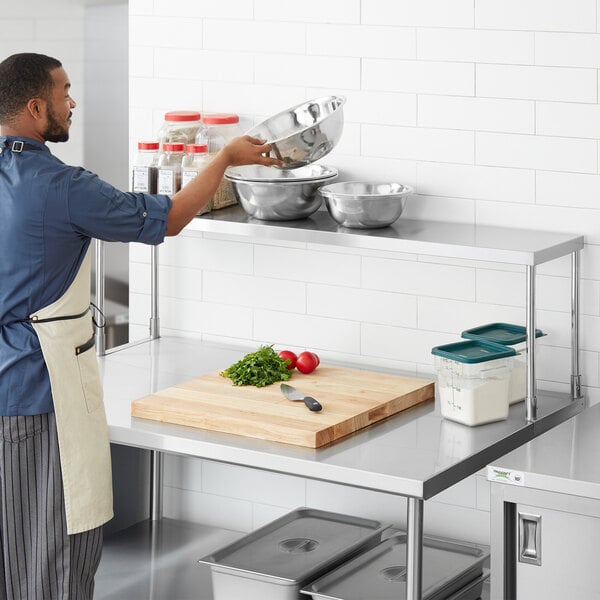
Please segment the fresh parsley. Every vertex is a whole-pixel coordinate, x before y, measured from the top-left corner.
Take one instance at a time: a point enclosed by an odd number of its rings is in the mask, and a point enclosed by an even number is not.
[[[271,384],[277,381],[286,381],[290,379],[292,372],[287,369],[287,361],[279,357],[271,345],[267,346],[260,346],[258,350],[248,354],[239,361],[235,363],[220,373],[220,375],[231,379],[233,384],[237,386],[248,385],[252,385],[258,387],[263,387]]]

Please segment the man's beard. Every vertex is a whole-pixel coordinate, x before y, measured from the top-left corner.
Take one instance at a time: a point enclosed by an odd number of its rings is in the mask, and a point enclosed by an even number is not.
[[[69,132],[68,128],[61,125],[50,107],[47,107],[47,113],[46,115],[48,123],[46,130],[43,133],[43,137],[45,141],[54,142],[66,142],[69,138]]]

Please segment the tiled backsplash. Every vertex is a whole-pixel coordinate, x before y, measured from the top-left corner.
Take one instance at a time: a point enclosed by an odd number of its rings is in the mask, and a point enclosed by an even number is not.
[[[305,99],[331,93],[346,95],[344,135],[338,147],[323,161],[340,169],[340,179],[387,179],[414,185],[417,192],[406,209],[407,217],[561,231],[585,235],[586,247],[582,254],[581,329],[583,383],[592,403],[600,398],[600,213],[599,134],[600,1],[488,0],[308,0],[301,5],[264,0],[197,2],[190,0],[130,0],[130,147],[133,155],[136,140],[155,135],[166,109],[192,108],[207,112],[237,112],[246,126]],[[525,322],[525,270],[509,265],[352,250],[297,243],[280,243],[187,232],[161,246],[161,323],[164,332],[237,342],[252,348],[263,342],[295,348],[312,347],[323,356],[368,365],[383,365],[425,375],[432,373],[431,346],[457,339],[463,329],[490,321]],[[171,457],[166,504],[168,514],[248,530],[292,507],[307,504],[402,522],[404,511],[403,499],[330,485]],[[538,268],[538,326],[549,334],[540,342],[538,368],[542,388],[568,390],[570,370],[569,260],[561,259]],[[426,504],[425,531],[484,542],[489,536],[487,482],[477,474]],[[149,309],[149,249],[137,247],[131,250],[131,332],[145,336]]]

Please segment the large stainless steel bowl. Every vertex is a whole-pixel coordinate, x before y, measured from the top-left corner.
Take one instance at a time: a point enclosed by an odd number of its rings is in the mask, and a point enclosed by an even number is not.
[[[237,199],[248,215],[263,220],[280,221],[306,218],[318,210],[322,203],[322,199],[317,192],[321,185],[337,177],[338,171],[334,168],[321,165],[310,165],[290,171],[255,165],[229,168],[224,175],[232,184]]]
[[[293,169],[310,164],[325,156],[333,149],[340,139],[343,129],[343,106],[346,100],[344,96],[327,96],[308,101],[288,109],[273,116],[247,131],[248,135],[266,140],[272,146],[271,155],[284,161],[284,169]]]
[[[344,227],[364,229],[385,227],[395,222],[400,216],[404,208],[407,196],[414,192],[411,187],[397,183],[377,182],[354,182],[342,182],[323,186],[319,191],[325,201],[329,213],[336,222]]]

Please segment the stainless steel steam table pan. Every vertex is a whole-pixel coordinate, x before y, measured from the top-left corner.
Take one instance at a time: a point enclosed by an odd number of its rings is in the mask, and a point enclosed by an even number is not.
[[[370,543],[377,544],[384,529],[379,522],[330,512],[304,508],[299,508],[198,561],[210,566],[214,600],[231,600],[238,597],[247,600],[301,600],[300,588],[355,555]]]
[[[406,534],[396,531],[391,533],[389,538],[384,531],[381,543],[368,549],[339,567],[303,588],[300,593],[310,596],[315,600],[394,600],[406,597]],[[423,600],[446,600],[450,598],[464,600],[478,598],[484,581],[483,565],[490,555],[479,547],[433,537],[425,536],[423,548]]]

